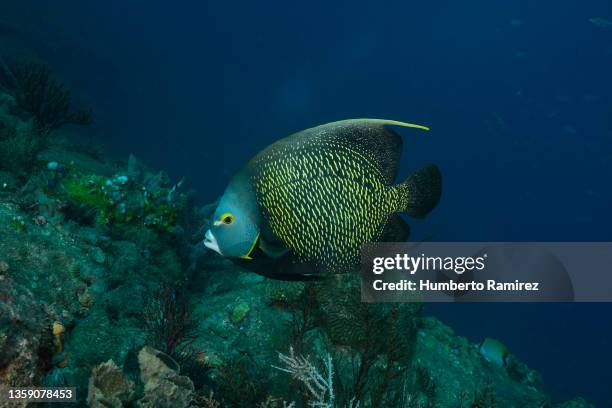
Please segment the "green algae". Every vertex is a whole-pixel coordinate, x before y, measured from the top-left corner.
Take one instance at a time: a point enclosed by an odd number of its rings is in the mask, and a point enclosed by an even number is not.
[[[67,200],[79,206],[83,206],[96,212],[95,221],[97,225],[134,226],[144,226],[159,231],[166,232],[176,225],[180,209],[163,201],[169,190],[160,188],[152,193],[147,191],[145,187],[131,180],[120,186],[110,178],[94,175],[85,175],[74,171],[62,181],[63,191]]]
[[[103,177],[90,177],[88,182],[83,178],[73,176],[65,179],[63,182],[64,191],[66,192],[68,199],[91,208],[102,211],[108,210],[112,206],[111,203],[102,191],[103,181]]]
[[[248,303],[244,302],[241,302],[235,306],[232,312],[231,317],[231,321],[236,324],[240,323],[241,322],[245,319],[248,314],[250,310],[250,307]]]

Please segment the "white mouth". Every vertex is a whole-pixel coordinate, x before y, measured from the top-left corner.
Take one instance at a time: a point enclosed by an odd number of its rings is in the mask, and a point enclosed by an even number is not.
[[[222,255],[222,254],[219,248],[217,241],[215,237],[210,230],[207,230],[206,234],[205,235],[204,243],[205,247],[206,247]]]

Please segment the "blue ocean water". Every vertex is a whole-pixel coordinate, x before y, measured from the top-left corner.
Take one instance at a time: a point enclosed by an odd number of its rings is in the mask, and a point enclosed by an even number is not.
[[[612,25],[612,3],[606,0],[580,1],[457,1],[213,2],[112,1],[108,2],[40,1],[15,4],[29,10],[30,21],[20,29],[19,41],[52,66],[96,112],[96,123],[90,130],[92,139],[104,143],[118,157],[132,152],[146,162],[169,171],[174,179],[185,176],[202,202],[213,201],[220,194],[234,171],[257,151],[286,134],[329,121],[353,117],[382,117],[427,124],[432,132],[402,131],[404,146],[402,175],[430,161],[439,165],[445,180],[442,203],[426,220],[413,223],[414,239],[432,236],[437,241],[611,241],[612,199]],[[612,304],[471,304],[467,305],[429,305],[426,309],[475,342],[487,335],[504,340],[515,354],[542,373],[547,388],[559,399],[581,395],[600,406],[612,406],[611,376]]]

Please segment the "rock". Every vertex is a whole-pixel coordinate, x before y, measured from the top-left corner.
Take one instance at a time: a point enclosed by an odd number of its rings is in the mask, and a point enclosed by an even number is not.
[[[555,408],[594,408],[594,406],[588,403],[582,398],[575,398],[575,399],[555,405]]]
[[[78,294],[78,300],[81,305],[86,308],[87,308],[91,307],[94,302],[93,297],[91,293],[88,289],[87,286],[84,291],[82,293]]]
[[[47,163],[47,169],[50,170],[57,170],[59,167],[60,166],[58,162],[56,161],[51,161]]]
[[[144,185],[148,191],[155,191],[161,187],[168,185],[170,181],[169,177],[164,171],[160,171],[153,175],[149,175],[145,178]]]
[[[136,271],[140,268],[144,268],[138,246],[134,242],[126,241],[113,241],[110,247],[110,251],[113,255],[113,257],[109,263],[109,268],[113,274],[129,274]]]
[[[233,323],[237,324],[243,321],[249,312],[250,311],[250,307],[248,303],[244,302],[241,302],[235,306],[233,310],[231,315],[231,319]]]
[[[130,181],[130,178],[128,176],[124,175],[118,175],[114,177],[113,181],[117,184],[122,186],[126,184]]]
[[[0,170],[0,193],[15,190],[19,184],[18,179],[11,173],[4,171]]]
[[[187,377],[178,375],[179,367],[177,363],[165,354],[146,345],[138,354],[138,360],[140,371],[141,379],[144,385],[143,391],[145,396],[137,402],[137,406],[143,408],[153,408],[157,407],[178,408],[189,407],[194,395],[194,386],[192,381]]]
[[[134,343],[141,341],[142,332],[130,327],[114,324],[114,322],[101,301],[98,307],[91,307],[88,315],[79,321],[72,330],[65,345],[65,350],[70,354],[75,366],[82,367],[86,367],[87,363],[92,362],[95,364],[111,359],[121,363],[123,357]]]
[[[132,154],[130,154],[128,160],[127,172],[127,176],[131,179],[138,182],[140,181],[143,174],[143,167],[139,160]]]
[[[104,264],[106,260],[106,255],[101,248],[97,247],[92,247],[89,253],[93,261],[99,264]]]
[[[124,406],[133,399],[135,386],[133,382],[125,378],[120,368],[115,364],[112,359],[93,368],[91,376],[89,380],[87,400],[88,405],[93,408],[120,408]]]
[[[436,406],[445,407],[452,407],[458,396],[465,394],[468,401],[482,402],[492,398],[501,406],[508,408],[531,408],[546,406],[549,402],[549,398],[535,383],[529,385],[512,379],[505,367],[501,367],[487,362],[478,352],[476,347],[468,342],[465,338],[456,336],[450,328],[434,318],[423,318],[421,327],[418,333],[414,360],[417,364],[415,372],[417,377],[417,383],[424,383],[423,378],[434,385],[435,396],[430,396],[435,402]]]
[[[0,283],[0,395],[6,395],[7,389],[11,384],[17,384],[22,387],[33,386],[40,383],[42,377],[36,368],[48,363],[41,358],[40,350],[52,348],[50,339],[51,335],[48,325],[49,316],[48,311],[42,310],[39,303],[29,290],[22,288],[17,288],[12,279],[7,278]],[[0,407],[27,406],[16,404],[9,405],[8,401],[0,401]],[[47,332],[48,337],[45,338],[39,334]],[[3,299],[12,299],[16,301],[7,302]]]
[[[298,281],[267,280],[265,287],[265,297],[269,304],[282,303],[291,304],[297,302],[302,295],[306,286],[304,282]]]
[[[145,200],[142,191],[131,190],[125,194],[124,201],[120,204],[123,204],[123,208],[122,213],[127,214],[143,214],[144,209],[145,205]]]
[[[91,245],[96,245],[99,243],[100,239],[99,233],[95,228],[89,227],[82,227],[78,229],[78,234],[84,242],[85,242]]]

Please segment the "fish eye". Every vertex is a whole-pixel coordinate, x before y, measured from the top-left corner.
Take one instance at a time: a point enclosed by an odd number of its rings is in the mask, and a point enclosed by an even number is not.
[[[231,225],[234,221],[234,216],[231,214],[225,214],[221,216],[221,220],[223,224],[227,225]]]

